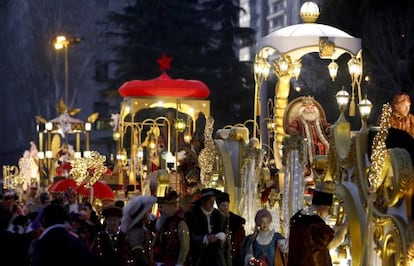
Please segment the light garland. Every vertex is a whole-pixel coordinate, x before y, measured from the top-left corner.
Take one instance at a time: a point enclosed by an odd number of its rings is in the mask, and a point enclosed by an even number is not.
[[[287,156],[289,152],[293,150],[297,150],[298,151],[298,155],[299,163],[302,165],[306,164],[306,153],[305,155],[306,147],[306,142],[303,137],[302,137],[298,135],[293,135],[285,137],[284,136],[282,143],[282,154],[283,152],[282,161],[282,165],[286,165]]]
[[[392,109],[389,103],[383,105],[382,110],[380,118],[380,127],[379,131],[374,138],[373,142],[371,158],[372,163],[369,170],[368,178],[371,192],[376,192],[376,191],[380,185],[381,178],[382,174],[382,171],[385,159],[387,150],[385,141],[388,136],[388,130],[390,126],[390,118],[392,114]]]
[[[199,156],[198,161],[201,171],[200,176],[202,185],[206,187],[212,182],[211,178],[216,159],[218,155],[217,151],[215,148],[214,141],[212,137],[214,121],[214,117],[209,117],[206,119],[206,123],[204,132],[204,136],[205,142],[204,141],[205,148],[201,151]]]
[[[90,157],[84,158],[77,158],[71,162],[72,168],[70,173],[77,184],[78,185],[85,183],[86,188],[87,187],[93,184],[101,178],[102,174],[106,171],[105,162],[105,156],[100,155],[97,151],[91,151]]]

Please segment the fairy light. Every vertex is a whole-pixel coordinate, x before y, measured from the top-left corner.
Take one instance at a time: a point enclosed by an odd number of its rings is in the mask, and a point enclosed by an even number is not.
[[[201,151],[199,156],[198,161],[201,171],[201,183],[206,187],[208,187],[212,181],[211,178],[213,171],[217,154],[217,150],[215,148],[214,142],[212,138],[214,121],[213,117],[209,117],[206,121],[205,129],[204,133],[205,143],[205,148]]]
[[[388,135],[388,130],[390,126],[390,118],[392,114],[392,109],[389,103],[383,105],[382,109],[382,113],[380,119],[380,127],[379,131],[374,138],[373,143],[373,147],[371,157],[371,161],[372,163],[369,170],[368,178],[370,185],[371,190],[376,191],[380,184],[380,178],[382,175],[382,170],[384,163],[386,155],[387,150],[385,141]]]
[[[101,178],[102,174],[106,171],[105,162],[105,156],[100,155],[97,151],[91,151],[89,157],[77,158],[71,163],[72,167],[70,173],[77,184],[79,185],[86,182],[85,187],[93,184]]]

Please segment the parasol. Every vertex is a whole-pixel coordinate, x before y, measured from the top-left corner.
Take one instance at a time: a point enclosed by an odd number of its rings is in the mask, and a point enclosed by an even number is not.
[[[71,188],[75,189],[77,186],[76,182],[72,179],[68,178],[64,179],[62,179],[51,184],[51,185],[48,189],[48,191],[53,193],[56,192],[64,192],[70,188]]]
[[[114,200],[115,199],[115,195],[113,191],[110,186],[109,186],[104,182],[100,181],[96,181],[92,186],[93,196],[93,198],[97,198],[102,200],[106,199],[110,199]],[[77,187],[76,190],[78,193],[84,196],[90,196],[90,191],[91,189],[86,186],[86,183],[83,183]]]

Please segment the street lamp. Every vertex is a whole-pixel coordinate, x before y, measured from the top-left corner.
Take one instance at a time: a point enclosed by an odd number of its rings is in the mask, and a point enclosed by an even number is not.
[[[342,116],[348,104],[349,100],[349,94],[346,90],[342,89],[343,90],[338,91],[336,95],[335,95],[337,103],[341,113]]]
[[[329,73],[332,80],[333,81],[334,81],[337,75],[338,69],[339,67],[337,63],[333,60],[332,61],[328,66]]]
[[[186,123],[182,120],[184,119],[177,119],[175,123],[175,127],[177,132],[181,133],[182,132],[186,129]]]
[[[64,100],[67,105],[68,103],[68,78],[69,74],[68,55],[68,48],[69,44],[73,43],[77,43],[80,42],[81,38],[75,38],[69,39],[65,36],[61,35],[56,37],[53,44],[54,44],[54,48],[57,50],[64,49],[64,59],[65,89],[65,96]]]
[[[371,111],[372,107],[372,103],[368,100],[366,96],[365,97],[358,105],[359,110],[361,117],[362,125],[364,128],[367,124],[367,121]]]

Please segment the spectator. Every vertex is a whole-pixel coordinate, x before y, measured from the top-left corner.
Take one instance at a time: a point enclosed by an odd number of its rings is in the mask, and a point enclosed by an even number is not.
[[[65,266],[92,266],[97,264],[93,256],[86,246],[70,231],[65,223],[67,216],[64,210],[58,205],[53,204],[45,207],[43,214],[42,221],[45,231],[40,236],[34,245],[32,254],[31,255],[31,266],[52,266],[56,265]]]
[[[67,214],[68,215],[72,213],[76,213],[79,211],[78,198],[77,192],[74,189],[70,188],[65,192],[65,199],[66,201],[63,206],[65,211]]]

